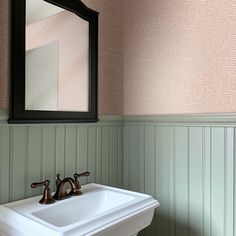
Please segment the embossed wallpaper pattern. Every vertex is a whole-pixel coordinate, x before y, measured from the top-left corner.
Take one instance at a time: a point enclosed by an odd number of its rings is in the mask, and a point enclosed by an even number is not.
[[[83,2],[89,7],[100,12],[99,19],[99,114],[108,115],[119,115],[123,114],[123,39],[123,20],[121,16],[122,12],[122,0],[84,0]],[[0,108],[8,108],[8,101],[7,94],[8,96],[7,84],[9,81],[9,31],[8,20],[9,16],[8,12],[10,0],[0,0],[0,74]]]
[[[203,113],[236,112],[236,0],[126,0],[124,4],[124,89],[125,99],[124,106],[125,114],[160,114],[183,113]]]
[[[141,0],[84,0],[88,5],[100,12],[99,39],[99,114],[105,114],[134,114],[156,114],[236,112],[236,4],[234,0]],[[8,8],[9,1],[0,0],[0,107],[7,107],[7,82],[9,77]]]
[[[0,108],[7,108],[8,106],[8,91],[9,71],[9,29],[8,31],[9,25],[9,1],[4,0],[0,0]]]

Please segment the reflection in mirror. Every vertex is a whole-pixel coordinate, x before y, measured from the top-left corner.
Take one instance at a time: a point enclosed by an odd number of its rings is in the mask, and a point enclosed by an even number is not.
[[[42,0],[26,0],[26,54],[25,105],[25,110],[55,111],[79,111],[84,112],[89,110],[89,23],[71,12],[53,5]]]

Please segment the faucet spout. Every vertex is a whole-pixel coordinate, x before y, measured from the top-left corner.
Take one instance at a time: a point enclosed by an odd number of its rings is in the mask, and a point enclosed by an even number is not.
[[[57,200],[62,200],[68,198],[74,194],[72,193],[76,191],[76,187],[77,187],[73,179],[74,178],[68,177],[63,180],[61,181],[60,182],[57,186],[57,190],[54,196],[52,197]],[[69,184],[71,188],[69,192],[68,193],[67,188],[68,184]]]
[[[82,194],[82,193],[79,189],[81,188],[78,178],[82,176],[88,176],[91,174],[88,171],[80,174],[75,173],[74,175],[74,179],[70,177],[67,177],[62,180],[60,178],[60,174],[57,174],[56,184],[57,188],[56,192],[53,197],[54,199],[58,200],[62,200],[68,198],[72,196],[77,196]],[[67,189],[68,183],[70,186],[70,191],[68,191],[68,187]]]

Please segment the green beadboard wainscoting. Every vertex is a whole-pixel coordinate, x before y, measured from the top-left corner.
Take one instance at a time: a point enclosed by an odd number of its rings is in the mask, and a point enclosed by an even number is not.
[[[152,225],[139,234],[142,236],[236,236],[236,202],[235,185],[236,181],[235,164],[235,137],[236,117],[233,113],[224,115],[187,115],[165,116],[102,116],[99,123],[95,124],[17,125],[0,124],[0,202],[3,203],[26,197],[40,194],[41,190],[30,189],[31,182],[47,179],[52,180],[52,190],[54,186],[54,180],[57,172],[61,173],[62,177],[72,175],[75,171],[82,172],[86,170],[91,171],[91,177],[82,179],[81,183],[94,182],[121,187],[150,194],[159,200],[161,205],[156,211]]]
[[[5,123],[0,125],[0,203],[3,203],[23,198],[40,194],[42,189],[31,189],[30,183],[47,179],[51,180],[51,189],[55,189],[55,179],[56,173],[60,173],[62,177],[67,176],[72,176],[74,172],[83,172],[88,170],[92,173],[90,177],[82,178],[80,180],[82,184],[90,182],[102,183],[108,185],[122,187],[123,171],[123,159],[122,155],[123,145],[123,123],[121,117],[103,117],[99,123],[95,124],[82,124],[28,125],[9,125]]]
[[[236,236],[235,232],[236,220],[235,215],[236,211],[235,178],[235,137],[236,117],[233,115],[197,115],[193,116],[130,116],[125,118],[124,127],[124,188],[143,192],[151,195],[157,198],[160,202],[160,206],[157,210],[152,225],[143,231],[140,235],[151,236]]]

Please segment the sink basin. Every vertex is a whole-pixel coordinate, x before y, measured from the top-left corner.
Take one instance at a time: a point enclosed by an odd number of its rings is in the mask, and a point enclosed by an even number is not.
[[[149,225],[151,222],[155,208],[159,205],[158,201],[147,195],[97,184],[89,184],[82,187],[83,195],[72,197],[63,201],[59,201],[52,205],[42,205],[38,203],[41,196],[34,197],[6,204],[0,206],[0,236],[2,231],[5,235],[13,236],[19,236],[23,235],[28,236],[36,235],[41,236],[86,236],[92,235],[109,236],[127,236],[136,235],[142,229]]]
[[[73,198],[69,201],[53,206],[48,209],[44,209],[36,212],[32,212],[32,214],[40,219],[58,227],[62,227],[81,221],[91,219],[98,216],[103,213],[127,203],[131,202],[135,197],[127,195],[121,193],[103,189],[105,190],[99,189],[101,190],[89,192],[85,195],[83,195],[79,198]]]

